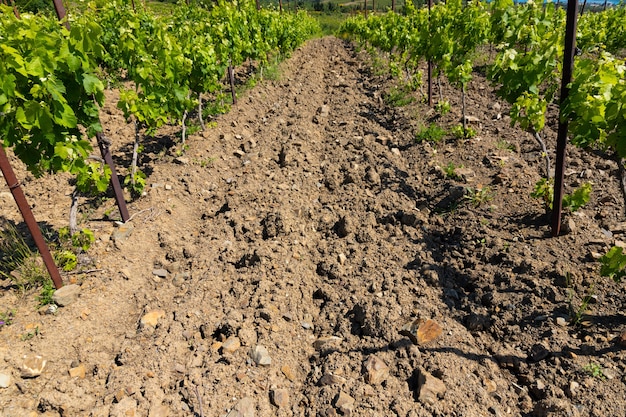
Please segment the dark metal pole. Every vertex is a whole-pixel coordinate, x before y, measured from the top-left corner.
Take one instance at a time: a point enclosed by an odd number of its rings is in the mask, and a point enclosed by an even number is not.
[[[228,67],[228,73],[230,82],[232,101],[233,101],[233,105],[237,105],[237,100],[235,88],[234,79],[234,72],[232,64],[232,60]]]
[[[66,16],[66,11],[62,2],[62,0],[53,0],[55,11],[59,20],[63,20]],[[64,23],[65,27],[69,30],[70,29],[70,25],[68,20],[67,19]]]
[[[10,4],[13,8],[13,10],[14,14],[17,19],[21,19],[21,17],[16,5],[13,0],[10,0]],[[8,5],[9,5],[9,2],[5,3]],[[5,4],[4,2],[3,0],[3,4]]]
[[[433,64],[432,59],[429,58],[428,63],[427,76],[428,74],[428,103],[429,107],[433,107],[432,86],[432,76]],[[433,0],[428,0],[429,20],[430,23],[430,12],[433,5]]]
[[[63,284],[60,274],[37,223],[9,161],[3,146],[0,145],[0,168],[7,184],[16,202],[26,224],[40,253],[56,289],[62,288]]]
[[[584,12],[587,2],[587,0],[584,0],[583,3],[582,7],[581,8],[580,14],[581,16]]]
[[[552,218],[552,236],[558,236],[560,232],[562,211],[562,199],[563,193],[564,171],[566,152],[568,121],[559,117],[559,121],[557,141],[557,145],[556,164],[554,182],[554,194]],[[562,112],[564,103],[569,94],[569,90],[568,85],[571,81],[573,69],[573,64],[575,52],[577,23],[578,0],[569,0],[567,8],[567,15],[563,65],[560,101],[560,108]]]
[[[111,185],[114,191],[117,205],[121,215],[122,219],[124,222],[128,221],[130,217],[127,209],[126,204],[117,174],[116,169],[109,150],[109,142],[101,133],[97,133],[96,138],[103,158],[110,168],[111,170]],[[61,0],[54,0],[54,4],[58,19],[61,20],[66,16],[66,12]],[[70,29],[69,21],[65,20],[65,25],[68,30]],[[133,2],[133,9],[134,7],[134,0]]]
[[[109,147],[111,142],[101,133],[97,133],[96,136],[97,142],[103,158],[111,170],[111,177],[110,182],[115,194],[116,202],[123,222],[127,222],[130,218],[127,208],[122,189],[116,172],[115,165],[112,158]]]

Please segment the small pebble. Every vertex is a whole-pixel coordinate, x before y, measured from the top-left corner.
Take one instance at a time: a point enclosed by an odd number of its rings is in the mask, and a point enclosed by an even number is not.
[[[10,386],[11,382],[11,375],[7,372],[0,372],[0,388],[7,388]]]
[[[271,358],[268,351],[265,347],[261,345],[256,345],[250,352],[250,357],[257,365],[262,366],[267,366],[271,365]]]
[[[273,405],[279,408],[287,408],[289,405],[289,393],[287,389],[275,389],[270,392],[270,397]]]
[[[555,320],[556,324],[563,327],[566,326],[567,326],[567,320],[563,317],[557,317]]]

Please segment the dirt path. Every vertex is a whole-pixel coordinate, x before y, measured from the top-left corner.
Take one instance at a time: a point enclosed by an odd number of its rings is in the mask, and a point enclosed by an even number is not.
[[[80,284],[80,298],[54,315],[37,314],[32,297],[21,298],[5,283],[0,305],[18,310],[14,324],[0,328],[0,370],[12,377],[8,388],[0,388],[0,408],[5,416],[336,416],[518,416],[523,415],[624,416],[624,353],[615,341],[624,329],[624,296],[622,287],[599,277],[593,257],[622,237],[623,204],[613,174],[614,164],[573,150],[568,188],[586,178],[594,181],[593,201],[572,218],[573,232],[550,240],[540,204],[528,196],[544,165],[531,137],[509,126],[505,111],[478,73],[468,98],[479,134],[473,141],[416,144],[414,137],[418,124],[434,115],[420,103],[400,110],[386,107],[381,99],[391,80],[373,76],[363,55],[334,37],[310,41],[283,64],[280,81],[266,81],[246,93],[232,112],[217,119],[217,127],[190,138],[188,151],[179,156],[166,135],[147,143],[142,162],[149,177],[146,195],[130,204],[132,233],[117,240],[113,223],[103,218],[114,202],[81,206],[86,226],[95,231],[98,240],[89,253],[98,272],[68,277]],[[67,224],[70,187],[59,177],[27,182],[25,187],[38,219],[57,229]],[[132,132],[116,110],[113,91],[102,118],[122,167]],[[435,321],[444,331],[433,340],[415,345],[400,329],[418,317]],[[569,304],[576,306],[592,284],[597,301],[585,317],[588,327],[567,324]],[[41,376],[27,380],[18,376],[23,354],[41,354],[49,361]],[[447,86],[453,111],[438,121],[447,125],[458,123],[460,98]],[[20,222],[8,199],[0,213],[6,220]],[[463,197],[464,188],[486,192],[482,195]],[[454,179],[442,168],[451,166],[458,171]],[[603,374],[590,375],[594,363]],[[22,341],[34,327],[38,334]]]

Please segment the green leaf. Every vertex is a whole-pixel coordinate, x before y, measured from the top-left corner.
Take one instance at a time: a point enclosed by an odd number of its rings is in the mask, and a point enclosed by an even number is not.
[[[87,94],[94,94],[104,90],[104,86],[101,80],[97,77],[91,74],[87,73],[83,75],[83,86]]]
[[[35,57],[32,61],[26,63],[26,70],[27,74],[37,77],[44,77],[45,74],[43,68],[41,61],[39,57]]]

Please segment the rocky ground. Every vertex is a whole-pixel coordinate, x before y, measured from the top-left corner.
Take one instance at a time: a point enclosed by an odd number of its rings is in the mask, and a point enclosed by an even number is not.
[[[184,153],[170,131],[147,141],[141,163],[149,178],[145,195],[129,203],[131,222],[119,227],[109,219],[117,217],[113,199],[81,200],[80,225],[94,231],[97,240],[87,254],[91,261],[79,267],[83,274],[66,274],[63,279],[79,291],[52,315],[36,307],[35,293],[21,294],[5,279],[0,297],[0,311],[16,311],[12,324],[0,327],[0,407],[3,416],[389,416],[626,416],[624,287],[600,276],[597,256],[625,239],[624,206],[614,162],[572,148],[565,182],[568,191],[586,181],[594,182],[591,203],[567,217],[564,235],[552,239],[542,202],[529,196],[544,167],[539,147],[529,135],[511,126],[506,107],[478,72],[468,89],[468,113],[477,137],[458,141],[448,134],[440,143],[415,142],[415,133],[432,121],[448,128],[460,121],[460,93],[444,83],[443,96],[451,101],[452,112],[440,117],[420,101],[402,108],[389,108],[384,99],[395,81],[372,70],[368,55],[339,39],[328,37],[310,41],[282,65],[279,80],[266,80],[244,93],[231,112],[215,119],[216,126],[192,136]],[[33,180],[20,171],[25,191],[38,222],[55,231],[68,224],[71,188],[64,175]],[[115,108],[116,91],[110,91],[102,119],[120,170],[125,173],[133,131]],[[22,223],[9,193],[4,190],[0,214],[5,223]],[[554,149],[555,125],[545,129],[549,149]],[[592,294],[589,305],[581,309],[583,297]]]

